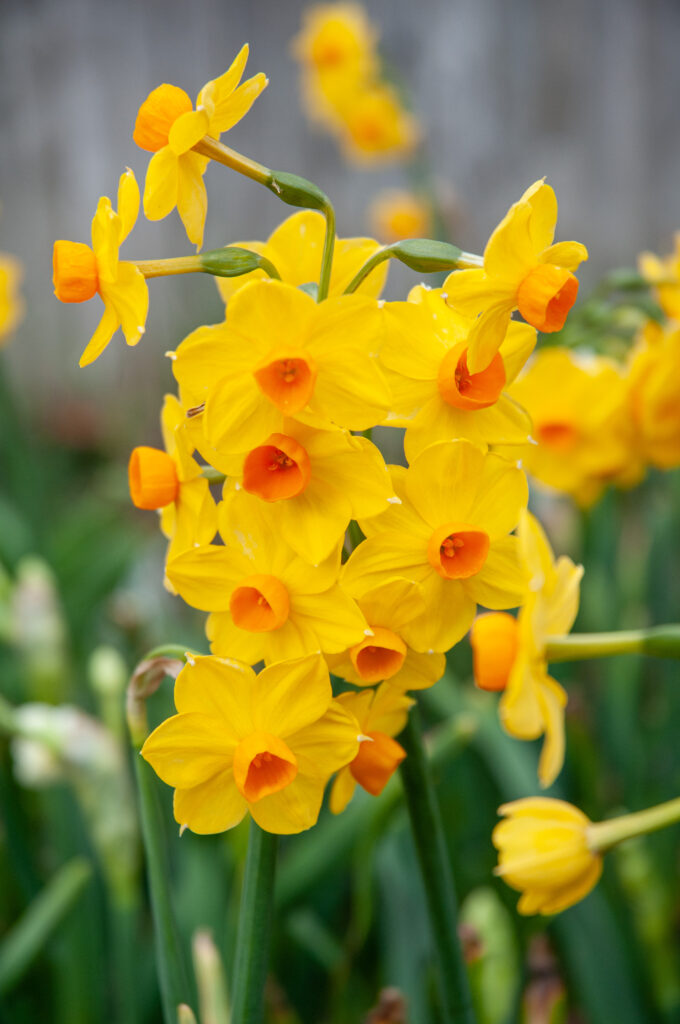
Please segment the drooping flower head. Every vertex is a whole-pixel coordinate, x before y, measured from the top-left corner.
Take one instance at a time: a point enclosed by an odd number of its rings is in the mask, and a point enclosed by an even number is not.
[[[104,303],[104,313],[80,360],[81,368],[93,362],[107,346],[117,329],[121,327],[128,345],[136,345],[144,332],[148,308],[148,289],[143,274],[134,264],[119,260],[119,247],[132,230],[137,218],[140,200],[138,185],[132,171],[128,168],[119,180],[117,210],[113,210],[110,199],[105,196],[101,197],[92,224],[92,247],[82,243],[60,240],[54,242],[53,259],[53,278],[55,294],[61,302],[83,302],[98,294]]]
[[[161,529],[171,542],[168,549],[168,557],[199,544],[210,544],[217,530],[217,510],[209,488],[209,482],[202,474],[202,469],[192,456],[193,447],[187,434],[185,411],[175,396],[166,395],[161,415],[161,424],[165,450],[142,446],[134,449],[130,457],[128,471],[130,493],[134,505],[140,509],[159,510],[161,517]]]
[[[385,683],[376,689],[342,694],[337,698],[338,703],[356,718],[361,730],[362,740],[355,758],[337,774],[330,794],[330,807],[333,813],[340,813],[351,800],[357,783],[372,795],[379,796],[392,775],[406,755],[404,748],[393,738],[404,729],[410,708],[415,702],[401,690]]]
[[[561,329],[577,295],[579,283],[573,273],[588,256],[586,248],[579,242],[553,243],[557,217],[557,203],[554,191],[542,179],[533,184],[511,208],[491,236],[485,249],[483,267],[452,272],[444,284],[449,303],[458,311],[478,317],[469,339],[468,366],[472,372],[479,372],[488,366],[503,340],[512,311],[517,308],[527,322],[541,332],[553,332]]]
[[[411,461],[431,443],[463,437],[481,446],[525,443],[531,431],[531,421],[524,409],[504,392],[531,354],[536,340],[535,331],[526,324],[508,322],[506,335],[488,367],[475,374],[468,369],[469,337],[474,321],[447,306],[441,291],[418,286],[409,293],[409,302],[389,302],[383,308],[385,335],[380,356],[393,395],[392,412],[387,425],[406,426],[405,447],[406,457]]]
[[[583,899],[597,883],[602,872],[602,855],[589,846],[589,831],[593,827],[590,821],[577,807],[560,800],[536,797],[518,800],[500,807],[498,812],[506,818],[493,829],[492,841],[500,853],[496,872],[508,885],[522,893],[517,909],[522,914],[555,914]]]
[[[501,722],[508,733],[522,740],[533,740],[543,735],[545,739],[539,763],[539,779],[542,786],[549,786],[560,772],[564,758],[564,710],[567,700],[566,692],[548,673],[546,649],[548,638],[568,634],[575,620],[579,602],[579,586],[584,570],[565,555],[555,559],[549,543],[538,521],[527,511],[522,512],[518,531],[521,568],[528,581],[528,595],[516,619],[506,614],[490,614],[479,617],[473,625],[470,638],[473,649],[475,682],[482,689],[503,691],[499,709]]]
[[[511,535],[527,502],[527,484],[523,471],[494,453],[486,454],[465,439],[431,445],[415,459],[409,469],[391,467],[393,487],[401,501],[373,519],[359,523],[367,539],[354,550],[343,570],[343,583],[356,597],[396,575],[420,584],[427,612],[401,627],[401,637],[417,651],[446,651],[462,638],[473,621],[477,603],[494,610],[518,606],[524,598],[526,585],[517,556],[517,539]]]
[[[202,245],[207,206],[207,198],[203,177],[209,158],[194,151],[194,147],[206,136],[216,140],[243,118],[268,83],[264,74],[260,73],[240,84],[250,48],[245,44],[230,67],[222,76],[207,83],[199,92],[194,110],[189,94],[177,86],[165,83],[153,90],[139,108],[132,139],[142,148],[154,154],[148,166],[144,192],[144,213],[149,220],[161,220],[177,207],[189,239],[198,249]]]
[[[175,788],[174,812],[177,823],[199,834],[217,833],[236,826],[248,812],[264,831],[282,834],[298,833],[315,825],[328,776],[353,760],[358,749],[359,724],[349,711],[333,700],[328,672],[320,655],[274,665],[257,674],[238,662],[209,657],[191,658],[175,682],[175,703],[178,713],[158,726],[144,743],[141,753],[164,782]]]

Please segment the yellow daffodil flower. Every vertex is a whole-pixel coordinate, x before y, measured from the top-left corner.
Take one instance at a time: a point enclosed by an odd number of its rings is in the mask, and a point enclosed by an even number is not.
[[[302,64],[319,73],[334,72],[350,69],[358,78],[371,76],[376,70],[376,55],[377,31],[366,15],[364,8],[354,3],[315,4],[304,12],[301,31],[292,43],[292,53]]]
[[[369,212],[369,217],[375,233],[384,243],[388,244],[405,239],[430,237],[432,229],[432,214],[430,204],[414,192],[400,189],[382,191],[372,202]]]
[[[132,230],[137,218],[140,200],[138,185],[132,171],[128,168],[119,180],[117,212],[113,210],[110,199],[105,196],[101,197],[92,224],[92,248],[83,243],[59,240],[54,243],[53,260],[53,278],[55,294],[61,302],[80,302],[88,300],[98,293],[106,306],[102,318],[80,359],[80,367],[91,364],[107,346],[117,329],[121,327],[128,345],[136,345],[144,332],[148,308],[148,289],[144,276],[134,264],[119,260],[119,247]]]
[[[340,110],[340,125],[339,138],[347,159],[358,164],[375,164],[404,159],[410,155],[420,140],[421,132],[417,121],[403,106],[398,95],[391,85],[384,82],[376,82],[371,85],[362,87],[353,92],[343,94]]]
[[[344,534],[350,519],[380,514],[394,497],[389,476],[379,449],[368,440],[332,426],[320,430],[292,420],[283,419],[280,430],[271,435],[245,455],[212,458],[212,464],[232,478],[225,486],[225,499],[229,494],[235,505],[243,507],[245,516],[249,507],[257,504],[270,526],[299,556],[315,565],[327,558]]]
[[[384,305],[385,337],[380,356],[393,397],[393,414],[386,423],[406,427],[405,448],[406,457],[410,462],[427,446],[438,441],[464,437],[482,447],[494,444],[520,444],[527,441],[531,430],[531,419],[521,406],[504,392],[517,375],[533,350],[536,338],[535,330],[525,324],[509,322],[503,342],[487,368],[478,373],[471,373],[467,366],[468,339],[474,321],[448,307],[440,291],[418,286],[411,291],[408,302],[391,302]]]
[[[23,272],[20,262],[10,255],[5,253],[0,253],[0,345],[9,336],[23,317],[24,309],[24,304],[19,292],[19,286],[22,280]]]
[[[355,758],[337,774],[332,787],[330,797],[331,812],[337,814],[343,811],[352,798],[357,783],[373,796],[380,795],[393,773],[406,756],[405,750],[393,737],[401,732],[406,724],[409,709],[415,702],[402,691],[386,683],[376,689],[341,694],[336,701],[357,720],[362,734],[362,740]]]
[[[161,423],[165,450],[147,447],[136,447],[131,454],[128,470],[130,493],[134,505],[141,509],[155,509],[160,511],[162,532],[169,539],[168,558],[187,548],[212,542],[217,530],[217,509],[211,494],[208,481],[202,474],[202,469],[192,456],[193,447],[187,435],[185,410],[173,395],[166,395],[161,415]]]
[[[654,286],[654,293],[665,314],[671,319],[680,321],[680,232],[676,232],[674,240],[674,252],[666,257],[661,258],[649,252],[640,253],[638,264],[640,273],[648,282]]]
[[[179,87],[165,83],[153,90],[139,109],[132,138],[141,148],[154,154],[148,165],[144,194],[144,213],[149,220],[161,220],[177,207],[189,239],[199,250],[202,244],[207,207],[207,198],[203,177],[209,158],[192,150],[206,136],[216,140],[243,118],[268,83],[266,76],[260,73],[240,84],[250,50],[245,44],[230,67],[222,76],[209,82],[199,91],[195,110],[188,94]]]
[[[201,834],[219,833],[237,825],[248,812],[264,831],[281,834],[297,833],[312,827],[317,820],[326,783],[330,775],[357,756],[359,729],[355,717],[333,699],[327,669],[319,655],[272,665],[257,675],[245,665],[212,657],[191,657],[174,684],[177,714],[159,725],[147,739],[141,752],[162,780],[174,788],[174,815],[180,826]]]
[[[387,680],[393,689],[402,691],[427,688],[439,680],[445,671],[446,663],[445,656],[440,653],[422,653],[411,649],[402,637],[403,627],[427,612],[420,587],[406,579],[394,578],[366,592],[356,599],[373,634],[341,655],[326,655],[331,672],[356,686],[365,687]]]
[[[604,357],[577,354],[557,346],[540,350],[525,371],[509,389],[510,396],[527,410],[533,422],[532,436],[535,443],[522,450],[523,464],[530,475],[538,482],[570,495],[581,505],[587,506],[596,500],[609,482],[629,487],[641,478],[643,468],[637,450],[627,398],[625,375],[617,364]]]
[[[508,885],[522,893],[517,909],[522,914],[555,914],[583,899],[597,883],[602,871],[602,857],[590,840],[595,827],[579,809],[564,801],[542,797],[520,799],[500,807],[498,812],[506,818],[493,829],[492,840],[499,852],[497,872]]]
[[[367,539],[354,550],[343,570],[343,584],[356,596],[397,575],[420,584],[427,612],[402,627],[401,636],[416,651],[446,651],[462,638],[473,621],[477,603],[494,610],[518,606],[524,598],[526,586],[518,558],[516,538],[508,535],[515,527],[528,499],[525,473],[496,454],[486,454],[465,439],[435,444],[424,450],[407,469],[391,466],[393,486],[401,501],[373,519],[359,522]]]
[[[557,203],[554,191],[542,179],[533,184],[513,206],[492,234],[485,249],[483,267],[452,272],[444,283],[449,303],[459,312],[478,317],[469,338],[468,366],[475,374],[489,365],[503,340],[512,311],[517,308],[527,322],[541,332],[552,332],[561,329],[578,293],[578,282],[573,272],[589,255],[581,243],[571,241],[553,244],[557,215]]]
[[[646,326],[632,351],[627,373],[630,406],[634,427],[634,436],[643,458],[657,468],[667,470],[680,466],[680,329],[663,330],[658,324],[651,323]]]
[[[288,217],[270,236],[266,242],[255,241],[237,242],[231,244],[254,251],[268,259],[276,268],[282,280],[297,287],[319,281],[326,226],[325,217],[317,211],[303,210]],[[330,296],[341,295],[362,266],[381,246],[372,238],[335,239],[329,291]],[[252,279],[262,279],[267,277],[264,271],[257,270],[236,278],[216,278],[217,287],[226,304],[233,294]],[[385,261],[358,286],[357,293],[378,298],[386,280],[389,261]]]
[[[521,740],[534,740],[544,734],[545,739],[539,763],[539,779],[543,787],[550,785],[560,772],[564,759],[564,710],[567,700],[566,692],[548,673],[546,646],[549,637],[565,635],[571,630],[578,611],[580,582],[584,568],[563,555],[555,561],[551,547],[539,523],[530,513],[523,511],[518,530],[521,564],[528,581],[528,595],[516,619],[504,613],[483,615],[473,623],[470,639],[473,648],[475,681],[482,689],[503,691],[499,709],[502,724],[509,734]]]
[[[318,566],[310,565],[285,544],[259,503],[237,503],[228,499],[218,507],[219,527],[225,546],[209,545],[193,548],[168,561],[166,571],[173,588],[191,606],[211,612],[206,629],[213,653],[253,664],[264,658],[268,662],[298,657],[318,651],[336,653],[364,640],[368,628],[364,617],[352,599],[338,584],[340,564],[340,545]]]
[[[288,284],[271,280],[250,282],[230,299],[228,319],[222,324],[200,328],[182,342],[173,357],[173,370],[185,400],[196,406],[206,402],[202,425],[208,444],[222,454],[243,453],[263,444],[271,434],[280,432],[282,415],[298,419],[321,418],[351,430],[365,430],[383,419],[389,409],[390,393],[374,356],[380,332],[380,311],[375,300],[356,295],[338,296],[317,304],[310,296]]]

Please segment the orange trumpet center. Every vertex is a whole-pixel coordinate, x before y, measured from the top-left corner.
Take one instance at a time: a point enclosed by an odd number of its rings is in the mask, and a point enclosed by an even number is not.
[[[151,92],[139,109],[133,133],[133,139],[140,148],[150,152],[155,152],[167,145],[170,130],[175,121],[183,114],[193,110],[191,99],[183,89],[167,83],[163,83]]]
[[[535,424],[534,432],[539,443],[546,445],[559,451],[565,451],[571,448],[578,438],[579,433],[576,427],[572,423],[559,421],[550,421],[540,424]]]
[[[443,399],[452,406],[466,410],[482,409],[493,405],[499,397],[506,382],[506,375],[504,363],[500,353],[496,353],[488,366],[476,373],[470,373],[467,363],[467,348],[460,343],[448,351],[440,365],[438,373],[438,388]]]
[[[492,691],[500,691],[506,688],[511,670],[516,658],[519,644],[517,619],[505,612],[480,615],[474,622],[470,632],[470,641],[473,653],[473,667],[475,683],[481,689]]]
[[[560,330],[564,325],[568,313],[576,300],[579,284],[574,274],[563,268],[550,264],[541,264],[531,269],[522,281],[517,292],[517,305],[520,313],[527,322],[541,332],[548,333]]]
[[[486,532],[470,525],[462,524],[447,524],[437,529],[432,535],[428,544],[428,559],[433,568],[442,576],[449,579],[462,579],[471,577],[480,571],[486,561],[490,544],[489,536]]]
[[[309,483],[311,475],[310,459],[305,449],[294,438],[274,432],[265,443],[250,451],[244,460],[243,473],[243,486],[246,491],[270,502],[291,498],[303,492]]]
[[[254,371],[254,377],[262,393],[285,415],[293,415],[304,408],[312,396],[317,375],[316,367],[311,359],[301,356],[283,356],[285,357],[270,358]]]
[[[86,301],[94,296],[98,287],[98,275],[96,258],[92,249],[87,244],[58,239],[53,245],[53,280],[55,295],[61,302],[70,303]]]
[[[288,619],[290,608],[289,595],[284,585],[276,577],[265,574],[257,574],[245,578],[233,592],[230,599],[230,612],[236,627],[253,632],[268,632],[280,628]]]
[[[371,684],[391,678],[400,670],[404,662],[407,650],[406,645],[400,637],[387,628],[372,626],[373,636],[367,638],[359,644],[350,649],[349,653],[353,666],[363,682]]]
[[[264,732],[255,732],[243,739],[238,745],[234,753],[233,769],[235,783],[245,799],[252,803],[284,788],[294,780],[298,771],[297,758],[284,741],[272,734]]]
[[[164,451],[149,447],[136,447],[131,454],[128,466],[129,489],[133,503],[138,508],[148,510],[164,508],[176,499],[180,487],[174,460]]]
[[[360,743],[358,754],[349,766],[350,772],[356,781],[370,794],[376,796],[380,794],[396,769],[406,756],[406,752],[398,742],[383,732],[377,731],[371,731],[366,734],[370,739]]]

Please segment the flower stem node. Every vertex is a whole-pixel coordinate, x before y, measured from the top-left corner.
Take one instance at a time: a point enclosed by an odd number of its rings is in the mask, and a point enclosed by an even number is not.
[[[129,488],[133,503],[138,509],[153,510],[163,508],[176,500],[179,484],[175,462],[167,452],[155,448],[142,446],[135,448],[131,454],[128,467]]]

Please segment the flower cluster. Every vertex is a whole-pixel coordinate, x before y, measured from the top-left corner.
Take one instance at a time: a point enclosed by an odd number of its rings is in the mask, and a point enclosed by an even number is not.
[[[373,163],[404,158],[412,151],[419,138],[419,128],[413,116],[405,109],[399,94],[383,74],[377,50],[377,33],[360,4],[339,2],[314,6],[305,12],[302,28],[293,45],[293,52],[302,69],[302,89],[309,115],[335,135],[348,159],[358,163]]]

